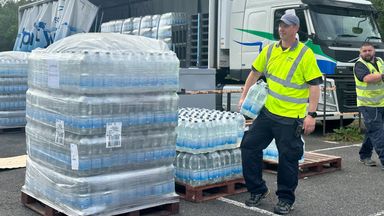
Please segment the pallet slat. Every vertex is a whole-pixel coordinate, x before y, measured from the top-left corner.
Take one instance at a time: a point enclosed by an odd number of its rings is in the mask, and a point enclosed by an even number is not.
[[[154,214],[164,216],[172,215],[180,213],[179,212],[179,202],[175,202],[177,203],[172,203],[160,205],[144,209],[128,212],[121,214],[115,215],[118,216],[139,216],[149,214]],[[66,216],[66,214],[60,212],[49,206],[44,204],[38,200],[34,198],[23,192],[21,194],[21,201],[23,205],[34,211],[40,215],[47,216]]]
[[[214,199],[225,196],[240,193],[247,191],[243,177],[238,179],[230,180],[213,184],[202,186],[198,186],[194,187],[181,182],[176,182],[176,191],[180,196],[182,198],[188,201],[195,202],[201,202]]]
[[[325,173],[341,170],[341,157],[310,152],[305,152],[304,162],[299,164],[299,168],[300,170],[299,174],[299,178],[302,178]],[[272,160],[264,160],[264,171],[271,173],[277,173],[277,169],[278,163]]]
[[[25,128],[24,126],[12,127],[1,127],[0,125],[0,133],[18,133],[25,132]]]

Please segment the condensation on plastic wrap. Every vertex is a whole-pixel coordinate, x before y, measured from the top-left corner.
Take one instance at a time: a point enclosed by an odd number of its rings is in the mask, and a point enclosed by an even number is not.
[[[6,52],[0,52],[0,128],[8,128],[21,127],[25,126],[26,122],[25,116],[26,102],[26,98],[25,94],[27,90],[27,75],[28,59],[29,53],[24,52],[12,51],[8,51]]]
[[[69,177],[51,170],[27,157],[27,163],[25,184],[22,188],[22,191],[31,196],[51,206],[55,209],[63,212],[69,215],[114,215],[122,213],[128,210],[133,211],[150,207],[169,203],[178,202],[174,187],[174,169],[172,165],[138,171],[127,171],[104,175],[98,175],[89,177],[77,178]]]

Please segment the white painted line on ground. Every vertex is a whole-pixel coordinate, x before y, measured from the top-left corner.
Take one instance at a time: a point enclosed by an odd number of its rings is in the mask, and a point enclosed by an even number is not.
[[[255,207],[249,207],[244,204],[245,203],[238,202],[234,200],[229,199],[221,197],[216,200],[218,200],[243,208],[247,209],[263,214],[273,216],[278,216],[278,215],[273,213],[266,210]]]
[[[338,144],[338,142],[334,141],[325,141],[323,142],[334,144]]]
[[[362,145],[360,144],[351,144],[353,145],[348,145],[336,147],[329,148],[319,149],[311,151],[308,152],[318,152],[331,150],[340,149],[352,147],[358,147]]]
[[[382,212],[377,212],[379,213],[368,215],[371,216],[383,216],[384,215],[384,211],[380,211]]]

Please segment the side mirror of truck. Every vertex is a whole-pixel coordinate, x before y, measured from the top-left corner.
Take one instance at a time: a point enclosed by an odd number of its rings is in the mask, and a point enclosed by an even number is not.
[[[382,15],[382,11],[374,11],[373,13],[373,17],[376,19],[378,19],[380,15],[381,16]]]
[[[363,30],[362,28],[358,27],[353,27],[352,30],[353,33],[356,34],[362,34]]]

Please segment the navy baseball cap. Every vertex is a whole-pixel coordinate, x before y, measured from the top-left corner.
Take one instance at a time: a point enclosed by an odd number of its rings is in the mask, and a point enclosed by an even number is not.
[[[296,15],[292,14],[288,13],[290,14],[285,14],[280,18],[279,23],[282,22],[283,22],[288,25],[295,25],[299,26],[300,25],[300,21],[298,17]]]

